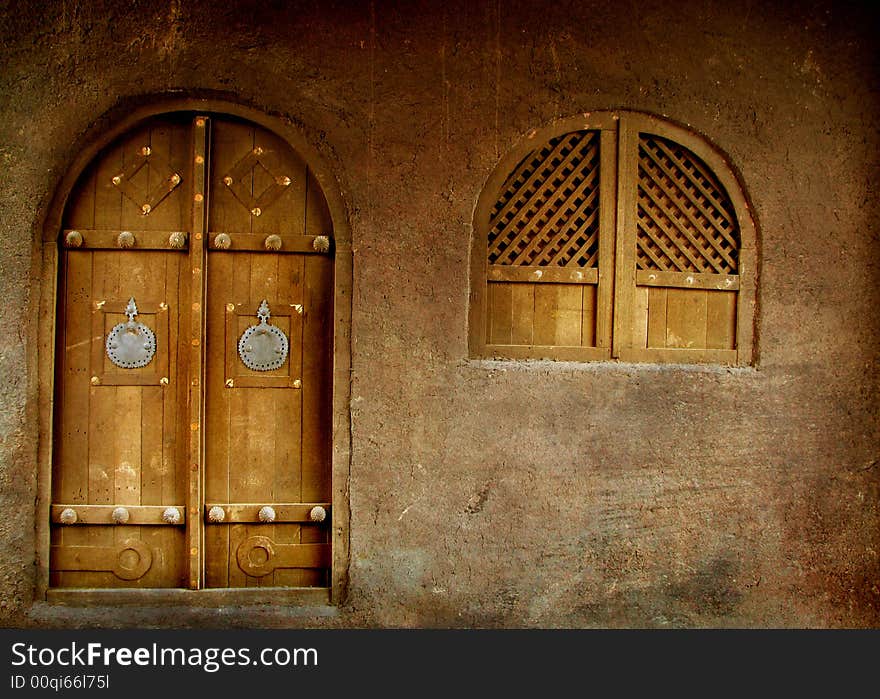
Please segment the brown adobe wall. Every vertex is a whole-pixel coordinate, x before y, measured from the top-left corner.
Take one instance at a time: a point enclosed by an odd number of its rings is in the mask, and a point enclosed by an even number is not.
[[[216,624],[282,626],[877,626],[880,621],[880,535],[878,441],[878,235],[877,231],[878,109],[873,10],[831,2],[542,2],[470,0],[410,3],[223,2],[34,2],[14,2],[0,13],[3,52],[0,98],[0,376],[0,622],[10,625]],[[148,94],[216,92],[294,120],[336,171],[350,215],[355,254],[353,336],[350,595],[336,616],[322,617],[278,609],[244,612],[135,610],[123,620],[112,610],[68,610],[32,604],[37,389],[29,353],[36,339],[24,316],[38,285],[31,263],[41,215],[78,144],[101,117]],[[729,155],[750,195],[762,238],[757,371],[645,366],[474,362],[467,359],[468,248],[473,205],[494,163],[526,132],[557,117],[611,107],[662,114],[703,134]]]

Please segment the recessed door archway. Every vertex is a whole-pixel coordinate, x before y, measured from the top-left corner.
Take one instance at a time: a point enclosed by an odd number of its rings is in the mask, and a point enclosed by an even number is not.
[[[333,428],[348,419],[347,389],[335,377],[348,374],[350,255],[347,227],[335,183],[306,143],[267,127],[265,118],[229,105],[202,103],[182,109],[138,113],[114,130],[64,182],[46,221],[44,240],[45,279],[57,267],[57,295],[44,283],[43,318],[56,312],[54,347],[41,327],[41,389],[54,395],[54,411],[41,411],[44,431],[53,438],[41,451],[41,508],[47,542],[40,551],[42,593],[67,599],[85,590],[116,588],[197,590],[265,587],[308,592],[302,599],[337,601],[343,589],[347,551],[347,504],[339,499],[348,469],[346,431]]]

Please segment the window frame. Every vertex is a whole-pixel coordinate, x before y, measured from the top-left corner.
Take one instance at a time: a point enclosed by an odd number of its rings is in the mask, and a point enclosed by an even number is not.
[[[97,121],[63,174],[37,228],[40,234],[36,249],[40,289],[33,302],[37,341],[36,363],[33,369],[37,386],[38,451],[37,456],[37,497],[35,517],[37,570],[34,599],[67,604],[147,604],[152,602],[191,605],[290,603],[295,604],[341,604],[347,592],[350,538],[348,482],[350,473],[351,435],[350,393],[352,254],[350,227],[339,183],[324,159],[289,122],[222,99],[174,98],[159,98],[132,108],[121,107]],[[78,179],[105,147],[147,119],[175,112],[215,114],[245,119],[267,129],[288,143],[305,161],[322,186],[334,230],[334,318],[333,322],[331,486],[333,503],[330,531],[332,548],[331,583],[329,588],[266,588],[189,589],[181,588],[99,589],[49,588],[50,508],[52,497],[52,475],[57,313],[61,248],[59,242],[64,209]]]
[[[727,156],[701,135],[661,117],[628,110],[603,110],[557,120],[542,128],[531,129],[501,158],[488,177],[475,206],[472,226],[468,328],[469,356],[476,359],[550,359],[584,362],[607,361],[753,366],[756,357],[754,327],[757,305],[758,256],[757,231],[745,191]],[[507,179],[521,161],[532,152],[558,136],[580,130],[597,130],[600,134],[599,250],[597,293],[596,347],[582,347],[535,345],[493,345],[487,341],[487,302],[489,271],[487,251],[490,214]],[[632,322],[636,284],[636,223],[638,176],[638,141],[642,132],[670,140],[688,149],[705,163],[725,189],[733,207],[739,229],[738,271],[739,279],[736,318],[736,342],[734,350],[633,347]]]

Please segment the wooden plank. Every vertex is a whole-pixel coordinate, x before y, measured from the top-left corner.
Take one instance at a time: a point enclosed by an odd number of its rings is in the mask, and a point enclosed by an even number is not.
[[[587,347],[593,347],[597,346],[597,326],[599,310],[597,306],[598,300],[598,287],[593,285],[584,285],[581,289],[581,338],[580,345]]]
[[[259,514],[260,509],[265,506],[271,506],[275,512],[276,516],[275,523],[311,523],[310,512],[315,507],[323,507],[329,518],[332,506],[330,502],[276,502],[266,501],[255,503],[232,503],[211,501],[206,503],[205,508],[206,512],[215,507],[222,507],[225,513],[224,520],[220,523],[213,523],[206,520],[208,528],[221,528],[230,524],[260,523]]]
[[[253,217],[249,210],[237,200],[223,180],[233,170],[234,166],[254,148],[254,129],[249,125],[224,119],[217,119],[212,128],[211,153],[212,164],[210,185],[211,193],[209,218],[212,231],[240,234],[249,234],[253,232]],[[248,186],[252,188],[252,178],[248,178]]]
[[[616,185],[617,135],[615,131],[603,128],[600,135],[599,229],[599,238],[598,247],[599,253],[596,298],[595,302],[596,314],[594,344],[599,347],[611,347],[612,339],[613,307],[613,278],[615,266]]]
[[[511,284],[511,344],[531,344],[533,340],[534,308],[534,284]]]
[[[512,295],[513,284],[505,283],[488,283],[487,312],[487,338],[489,344],[511,344],[512,332],[512,314],[513,310]]]
[[[307,181],[307,170],[305,162],[279,137],[264,129],[257,127],[254,131],[254,146],[264,151],[259,157],[262,164],[254,169],[255,176],[253,184],[255,197],[266,190],[280,179],[289,178],[290,184],[276,190],[270,201],[261,202],[261,215],[253,219],[253,233],[264,237],[271,233],[302,236],[305,232]]]
[[[646,286],[686,288],[728,291],[738,290],[740,283],[738,275],[726,275],[710,273],[677,272],[653,270],[638,270],[636,274],[636,283],[641,286]]]
[[[310,316],[316,311],[320,312],[320,304],[316,310],[311,300],[307,299],[303,287],[307,284],[305,262],[306,256],[277,255],[278,271],[277,300],[284,307],[300,306],[302,314],[294,313],[290,318],[289,334],[290,349],[286,370],[290,376],[301,380],[302,390],[285,391],[283,409],[275,411],[274,418],[275,446],[272,496],[280,501],[298,501],[302,500],[304,399],[306,388],[305,384],[314,381],[314,377],[304,377],[304,365],[307,359],[304,344],[304,323],[307,304]],[[296,525],[284,525],[279,518],[274,529],[274,541],[281,544],[300,543],[300,527]],[[296,571],[277,570],[272,575],[272,584],[298,586],[301,582]],[[321,386],[310,385],[308,390],[312,391]],[[320,498],[329,498],[329,492]]]
[[[632,346],[638,348],[643,348],[648,346],[649,320],[649,290],[645,287],[641,287],[637,286],[633,296]]]
[[[203,386],[205,379],[204,362],[205,316],[202,305],[205,297],[207,272],[204,239],[206,225],[207,163],[211,124],[206,116],[196,116],[193,122],[191,154],[192,168],[192,179],[190,221],[192,236],[189,259],[190,277],[189,322],[186,334],[191,344],[188,359],[190,386],[188,423],[190,427],[187,462],[190,466],[187,499],[187,507],[190,514],[199,512],[201,505],[204,462],[204,428],[205,410]],[[204,555],[201,525],[198,517],[192,516],[187,520],[188,585],[195,590],[201,586],[204,561]]]
[[[286,234],[282,235],[271,229],[267,229],[262,233],[252,234],[242,233],[235,231],[223,231],[231,238],[231,245],[227,248],[222,248],[217,245],[216,239],[221,231],[214,231],[208,234],[209,248],[213,250],[222,250],[256,252],[272,254],[287,253],[318,255],[324,255],[314,249],[314,240],[319,236],[315,235],[294,235]],[[280,238],[281,246],[279,250],[270,250],[266,248],[266,238],[270,235],[276,235]]]
[[[76,523],[64,527],[94,524],[113,525],[112,512],[117,507],[123,506],[129,513],[128,525],[140,525],[181,526],[186,522],[186,509],[184,504],[170,505],[177,509],[181,520],[173,525],[163,520],[163,514],[169,505],[134,505],[117,502],[109,505],[86,505],[78,503],[55,503],[51,505],[50,516],[52,523],[57,524],[61,523],[61,513],[66,509],[73,509],[78,517]]]
[[[534,333],[533,340],[536,344],[545,345],[552,345],[556,343],[557,316],[559,289],[561,285],[557,284],[537,284],[534,290],[535,300],[534,323]]]
[[[706,312],[707,306],[706,291],[696,290],[667,289],[667,321],[666,348],[687,348],[696,349],[705,348],[706,332]]]
[[[332,237],[333,231],[332,219],[326,199],[319,183],[311,169],[307,169],[306,197],[305,208],[305,227],[304,234],[308,236],[326,235]]]
[[[127,231],[134,236],[134,242],[130,250],[179,250],[171,245],[170,239],[173,234],[184,233],[186,241],[180,251],[185,254],[190,236],[182,226],[177,230],[165,230],[153,231],[140,229]],[[65,239],[67,234],[75,230],[81,234],[83,242],[79,249],[108,249],[113,250],[120,249],[118,238],[123,229],[107,230],[100,230],[80,228],[66,228],[62,234]]]
[[[206,303],[207,324],[206,345],[206,431],[212,437],[205,442],[205,478],[204,493],[207,501],[224,502],[229,500],[229,460],[235,452],[231,438],[232,402],[238,402],[239,392],[225,388],[227,344],[236,341],[232,333],[227,338],[226,325],[226,304],[246,299],[249,283],[249,267],[242,282],[242,265],[234,265],[238,256],[233,254],[215,255],[211,254]],[[225,587],[228,583],[229,527],[209,528],[205,530],[205,571],[207,587]],[[210,508],[204,507],[203,514]]]
[[[632,334],[635,281],[638,190],[638,131],[629,125],[628,117],[622,117],[619,122],[618,140],[617,221],[615,260],[614,305],[614,331],[612,345],[612,357],[619,357],[622,350],[630,346]]]
[[[647,293],[647,348],[665,348],[667,337],[667,290],[663,288],[650,288],[644,287]]]
[[[556,339],[554,344],[564,346],[582,346],[582,335],[584,315],[583,302],[583,288],[569,285],[560,285],[557,291],[558,306],[556,314]],[[594,323],[595,319],[591,313],[590,323]]]
[[[489,265],[488,280],[494,282],[562,283],[579,284],[598,284],[598,269],[592,268],[559,267],[539,266],[519,266]]]
[[[707,295],[706,340],[706,347],[712,349],[720,349],[731,350],[736,349],[736,306],[737,296],[736,292],[709,291]]]

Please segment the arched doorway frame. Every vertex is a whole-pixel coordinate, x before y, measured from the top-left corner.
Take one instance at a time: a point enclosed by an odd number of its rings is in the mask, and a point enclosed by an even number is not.
[[[333,501],[331,533],[332,555],[330,603],[341,604],[347,589],[349,554],[349,484],[351,445],[350,380],[351,356],[352,244],[347,211],[337,179],[327,163],[296,126],[284,118],[219,97],[159,97],[139,98],[137,106],[130,109],[119,107],[97,119],[93,128],[76,145],[76,153],[56,187],[38,230],[41,234],[38,246],[39,294],[34,306],[38,317],[36,362],[37,408],[38,413],[37,492],[35,523],[37,568],[35,590],[36,600],[46,600],[49,593],[49,511],[51,500],[53,425],[53,399],[55,388],[55,337],[58,290],[59,239],[65,207],[79,177],[105,147],[149,118],[176,112],[218,114],[240,118],[264,127],[286,141],[306,162],[322,188],[332,220],[334,241],[334,289],[332,396],[332,451],[331,474]],[[58,590],[59,601],[89,604],[172,602],[185,604],[222,603],[227,600],[233,604],[264,603],[268,601],[248,590],[119,590],[96,595],[80,595]],[[280,599],[276,591],[271,594],[273,600]],[[292,594],[289,601],[296,603],[297,596]]]

